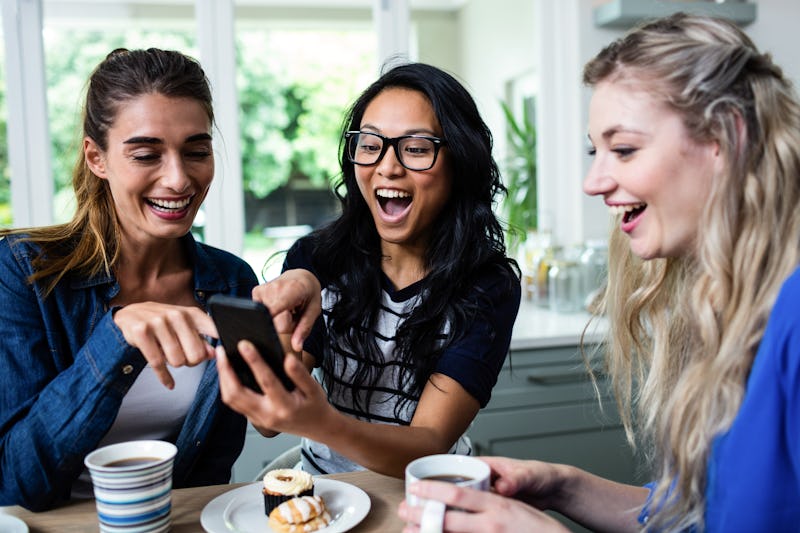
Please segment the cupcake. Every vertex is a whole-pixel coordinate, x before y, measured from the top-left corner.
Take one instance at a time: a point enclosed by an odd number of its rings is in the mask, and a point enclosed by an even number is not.
[[[331,517],[321,496],[304,496],[290,499],[280,504],[270,513],[268,522],[271,529],[277,533],[311,532],[325,527],[331,523]]]
[[[310,496],[314,494],[313,480],[312,475],[301,470],[291,469],[276,469],[266,473],[263,479],[263,487],[262,491],[264,498],[265,510],[265,514],[269,515],[275,507],[290,499],[301,496]]]

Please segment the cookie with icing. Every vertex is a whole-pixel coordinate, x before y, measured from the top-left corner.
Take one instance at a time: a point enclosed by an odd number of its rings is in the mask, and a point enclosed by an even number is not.
[[[332,521],[323,499],[319,495],[296,497],[286,501],[277,506],[269,515],[269,525],[276,533],[287,533],[312,532],[325,527]]]

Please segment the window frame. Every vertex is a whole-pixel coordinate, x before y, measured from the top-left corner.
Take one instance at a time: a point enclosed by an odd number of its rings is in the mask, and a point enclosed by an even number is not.
[[[53,207],[54,184],[51,165],[51,146],[47,115],[46,87],[42,32],[43,26],[43,0],[2,0],[4,35],[7,57],[7,77],[8,129],[16,134],[9,137],[9,165],[11,173],[11,199],[14,228],[53,224]],[[193,3],[200,59],[214,90],[215,112],[219,134],[215,136],[214,146],[217,157],[217,176],[205,202],[205,242],[240,255],[243,251],[244,229],[244,210],[238,115],[238,99],[235,84],[235,0],[172,0],[177,7]],[[383,1],[375,0],[372,4],[373,23],[378,31],[379,66],[390,56],[409,56],[410,10],[408,0]],[[136,0],[117,4],[116,9],[123,13],[135,8]],[[59,1],[59,9],[72,9],[67,1]],[[74,9],[85,8],[86,2],[75,2]]]

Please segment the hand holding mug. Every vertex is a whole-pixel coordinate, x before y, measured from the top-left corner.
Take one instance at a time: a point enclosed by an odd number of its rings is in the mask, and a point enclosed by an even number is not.
[[[551,516],[522,501],[494,493],[489,491],[491,477],[489,465],[482,460],[474,457],[454,455],[435,455],[418,459],[409,464],[406,470],[406,500],[400,504],[398,515],[408,523],[403,533],[439,533],[443,531],[473,532],[478,533],[489,531],[517,532],[521,529],[545,532],[568,532],[566,528]]]
[[[413,491],[412,486],[421,481],[434,481],[454,484],[460,487],[465,487],[485,491],[489,489],[490,483],[490,470],[487,464],[474,457],[450,454],[439,454],[420,458],[408,464],[405,473],[406,505],[421,507],[422,513],[419,524],[419,532],[424,533],[441,533],[443,529],[444,517],[448,508],[442,501],[431,498],[422,498]]]

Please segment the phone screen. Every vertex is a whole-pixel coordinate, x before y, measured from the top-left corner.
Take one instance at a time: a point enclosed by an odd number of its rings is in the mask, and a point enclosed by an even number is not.
[[[278,377],[287,390],[293,390],[295,386],[284,370],[283,363],[285,354],[274,326],[270,312],[265,305],[253,300],[222,295],[213,295],[208,302],[209,312],[216,325],[222,345],[241,383],[257,392],[262,392],[249,367],[239,353],[237,347],[239,340],[247,340],[253,343],[263,358]]]

